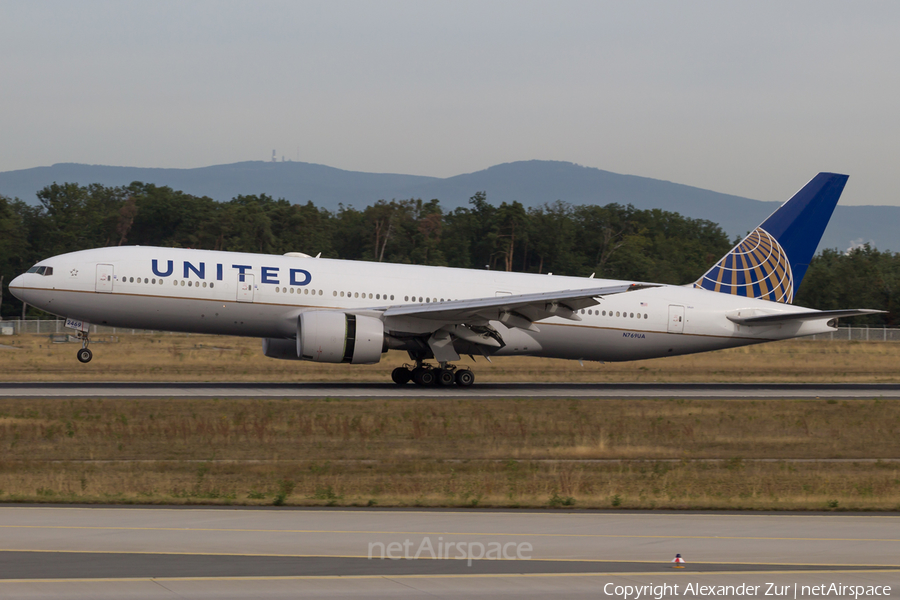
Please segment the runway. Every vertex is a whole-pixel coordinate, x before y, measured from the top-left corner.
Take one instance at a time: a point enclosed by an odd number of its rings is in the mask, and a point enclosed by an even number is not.
[[[681,398],[757,399],[778,398],[831,398],[835,399],[872,398],[900,398],[900,384],[777,384],[755,383],[736,384],[716,383],[477,383],[472,388],[446,387],[423,387],[412,385],[399,386],[392,383],[269,383],[89,382],[35,382],[19,383],[13,382],[0,385],[0,397],[77,398],[82,397],[129,398],[362,398]]]
[[[604,586],[656,584],[680,585],[681,591],[665,597],[698,596],[686,592],[686,585],[761,585],[752,596],[764,597],[766,584],[892,586],[891,596],[900,586],[900,516],[846,515],[490,511],[177,508],[0,507],[0,598],[136,598],[455,597],[602,597]],[[679,552],[687,561],[685,570],[673,570],[671,560]]]

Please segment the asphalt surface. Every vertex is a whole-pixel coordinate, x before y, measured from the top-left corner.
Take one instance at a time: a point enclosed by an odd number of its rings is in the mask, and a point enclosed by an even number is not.
[[[0,556],[0,579],[60,579],[153,578],[269,577],[436,575],[521,574],[570,574],[669,573],[674,568],[668,563],[519,560],[474,560],[470,563],[466,560],[354,558],[342,557],[281,557],[157,554],[84,553],[24,552],[1,551]],[[688,569],[693,572],[818,572],[828,570],[818,565],[803,565],[723,564],[707,563]],[[850,566],[840,569],[846,572],[880,570],[889,570],[882,567]]]
[[[20,383],[12,382],[0,384],[0,397],[52,397],[67,398],[90,397],[125,398],[157,397],[176,398],[310,398],[314,397],[357,398],[407,397],[412,398],[505,398],[710,398],[733,399],[797,398],[900,398],[900,384],[777,384],[755,383],[738,384],[712,383],[477,383],[471,388],[447,387],[422,387],[411,384],[400,386],[390,383],[190,383],[82,382]]]
[[[682,586],[682,591],[665,597],[682,597],[687,583],[710,585],[762,585],[751,597],[765,597],[765,585],[889,585],[900,591],[900,515],[849,515],[672,513],[353,510],[154,508],[0,507],[0,598],[169,598],[420,597],[604,597],[604,585],[666,584]],[[670,561],[678,552],[686,559],[685,569],[676,570]],[[388,551],[398,559],[381,558]]]

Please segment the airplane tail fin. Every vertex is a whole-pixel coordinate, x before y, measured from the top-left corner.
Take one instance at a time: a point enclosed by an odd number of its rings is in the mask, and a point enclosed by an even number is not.
[[[800,284],[847,181],[848,176],[830,173],[819,173],[789,200],[779,208],[693,284],[694,288],[702,288],[718,292],[791,304]]]

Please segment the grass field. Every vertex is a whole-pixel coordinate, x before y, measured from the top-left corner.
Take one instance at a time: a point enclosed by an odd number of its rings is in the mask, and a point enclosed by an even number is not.
[[[325,365],[299,361],[282,361],[263,357],[258,339],[192,335],[153,334],[120,336],[115,343],[99,338],[92,345],[94,360],[86,365],[77,362],[74,354],[79,345],[70,343],[53,344],[48,336],[25,335],[0,338],[0,381],[388,381],[391,369],[409,360],[405,353],[391,352],[377,365]],[[785,341],[694,355],[621,363],[594,363],[526,357],[495,358],[491,364],[480,357],[474,364],[466,356],[460,364],[472,365],[480,382],[541,381],[618,382],[900,382],[900,343],[889,342],[807,341]]]
[[[899,457],[900,403],[875,400],[748,401],[682,400],[297,400],[10,400],[0,400],[0,501],[373,505],[390,506],[548,506],[651,508],[837,509],[900,510],[900,461],[866,459]]]
[[[117,400],[99,399],[0,399],[0,502],[53,502],[554,507],[851,510],[900,510],[900,402],[874,400],[592,400],[516,399],[470,401],[441,399]],[[84,366],[74,359],[76,344],[52,344],[46,336],[16,336],[0,339],[0,381],[384,381],[406,355],[391,353],[378,365],[358,367],[272,360],[262,356],[258,340],[153,333],[93,344],[94,362]],[[789,341],[713,353],[638,362],[601,364],[531,358],[501,358],[474,364],[479,381],[684,382],[900,382],[900,343]]]

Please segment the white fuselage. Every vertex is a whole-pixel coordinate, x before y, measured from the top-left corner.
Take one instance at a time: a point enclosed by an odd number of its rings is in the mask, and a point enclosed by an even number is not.
[[[38,263],[52,268],[52,276],[26,272],[9,284],[12,292],[26,302],[51,313],[96,324],[145,329],[288,339],[296,337],[298,315],[307,310],[333,309],[377,316],[385,308],[392,306],[599,287],[621,283],[616,281],[519,273],[185,249],[146,247],[122,247],[87,250],[57,256]],[[682,286],[660,286],[603,297],[597,306],[577,313],[581,321],[553,317],[536,322],[538,330],[526,332],[535,343],[509,343],[496,354],[524,354],[550,357],[607,361],[633,360],[712,350],[833,331],[825,321],[793,321],[765,326],[745,327],[728,320],[728,316],[792,313],[809,309]],[[386,317],[386,333],[415,330],[415,319]]]

